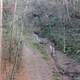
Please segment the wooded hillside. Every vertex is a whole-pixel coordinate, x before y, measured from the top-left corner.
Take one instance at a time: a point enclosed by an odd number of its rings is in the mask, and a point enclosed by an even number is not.
[[[80,4],[79,6],[80,2],[79,0],[55,0],[57,1],[53,0],[40,0],[38,1],[35,0],[31,1],[28,7],[28,9],[25,14],[23,19],[24,25],[25,27],[32,26],[33,30],[34,29],[33,31],[36,31],[41,37],[45,37],[52,41],[55,41],[56,43],[56,47],[62,51],[69,56],[73,57],[75,59],[80,60]],[[29,22],[26,22],[27,21]]]
[[[56,47],[62,51],[66,54],[76,59],[77,56],[77,59],[80,59],[80,28],[80,1],[78,0],[55,0],[57,1],[53,0],[36,0],[24,1],[26,0],[22,1],[16,0],[17,3],[15,3],[15,1],[6,0],[5,2],[4,0],[3,9],[4,7],[3,16],[3,26],[4,30],[2,30],[8,34],[7,36],[8,36],[13,33],[10,33],[11,31],[12,26],[15,26],[15,30],[18,30],[16,29],[21,28],[22,31],[22,26],[24,26],[24,33],[26,33],[26,31],[31,31],[35,32],[34,31],[38,32],[41,37],[45,37],[52,41],[55,41],[56,43]],[[6,31],[5,28],[8,30],[10,31]],[[16,13],[15,10],[15,6],[16,8]],[[9,32],[10,34],[7,33]],[[6,24],[6,28],[5,26]]]

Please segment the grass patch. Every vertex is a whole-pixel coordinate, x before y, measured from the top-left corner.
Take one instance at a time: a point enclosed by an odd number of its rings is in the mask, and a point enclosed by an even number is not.
[[[41,54],[43,59],[46,60],[50,59],[48,58],[48,54],[47,53],[42,46],[37,43],[32,43],[32,45],[31,45],[33,49],[38,49]]]
[[[60,78],[58,74],[56,73],[54,73],[53,76],[53,80],[60,80]]]

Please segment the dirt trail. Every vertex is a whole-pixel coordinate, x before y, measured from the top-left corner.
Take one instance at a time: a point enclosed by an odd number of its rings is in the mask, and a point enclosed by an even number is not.
[[[27,47],[25,45],[23,50],[24,62],[28,73],[29,75],[29,80],[52,80],[52,76],[50,71],[49,68],[48,64],[40,57],[39,53],[34,52],[30,49]]]

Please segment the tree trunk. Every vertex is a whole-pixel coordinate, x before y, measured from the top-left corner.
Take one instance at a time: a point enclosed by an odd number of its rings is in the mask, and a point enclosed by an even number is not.
[[[2,0],[0,0],[0,80],[2,80],[1,71],[1,62],[2,50],[2,43],[1,45],[2,41],[2,9],[3,11],[2,4]]]
[[[17,0],[14,0],[13,5],[10,4],[12,3],[8,2],[11,6],[7,5],[6,1],[5,3],[4,6],[3,13],[5,13],[5,15],[3,15],[3,20],[5,20],[3,23],[3,37],[2,35],[3,40],[2,45],[3,43],[2,50],[2,54],[3,52],[2,57],[2,62],[1,60],[2,64],[2,71],[4,79],[3,78],[3,80],[7,79],[5,80],[13,80],[14,76],[15,78],[15,72],[16,74],[18,70],[19,70],[21,62],[21,60],[22,54],[21,56],[22,52],[22,43],[21,39],[22,41],[21,37],[21,33],[19,29],[21,29],[17,26],[15,25],[18,24],[14,22],[16,22],[15,18],[16,19]],[[11,18],[11,23],[9,23],[10,21],[8,21],[10,16],[13,16]],[[5,6],[5,4],[9,7],[7,9]],[[12,11],[12,13],[10,14],[7,12]],[[5,16],[6,14],[7,16],[8,17]],[[13,7],[13,12],[12,10]],[[18,18],[18,15],[17,16]]]

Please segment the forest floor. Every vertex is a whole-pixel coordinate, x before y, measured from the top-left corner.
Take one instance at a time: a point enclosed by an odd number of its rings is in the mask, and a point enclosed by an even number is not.
[[[36,51],[33,47],[32,49],[31,46],[27,46],[31,44],[29,43],[30,41],[31,40],[31,43],[32,44],[33,41],[34,43],[33,39],[31,39],[29,38],[31,38],[30,35],[27,39],[27,41],[26,41],[28,44],[23,46],[23,62],[25,67],[24,70],[25,71],[27,75],[27,79],[22,79],[25,80],[73,80],[72,78],[73,76],[73,79],[76,75],[76,78],[78,75],[79,79],[80,80],[80,64],[77,63],[76,64],[74,60],[68,57],[60,51],[58,50],[56,50],[57,64],[59,64],[60,67],[70,75],[68,75],[64,74],[64,71],[63,74],[61,74],[57,73],[59,72],[56,66],[56,61],[55,63],[54,59],[52,59],[49,51],[49,47],[47,46],[48,47],[43,46],[43,49],[47,48],[46,49],[47,52],[48,52],[48,56],[46,57],[49,59],[46,59],[42,57],[43,56],[41,55],[46,56],[47,53],[46,52],[45,55],[41,54],[41,52],[36,46]],[[20,80],[22,78],[18,79]],[[74,80],[77,80],[75,78]],[[72,77],[70,77],[71,75]]]
[[[37,55],[40,57],[41,57],[41,55],[46,56],[46,54],[49,54],[47,56],[49,59],[45,61],[46,62],[44,63],[49,62],[48,64],[48,68],[49,66],[50,68],[49,72],[51,70],[52,71],[53,79],[50,80],[74,80],[72,79],[76,80],[76,79],[80,80],[80,63],[78,63],[74,60],[62,53],[61,51],[57,50],[56,51],[56,56],[55,56],[57,60],[57,62],[55,62],[56,61],[52,58],[50,53],[51,53],[49,49],[49,46],[47,45],[42,45],[42,49],[38,46],[34,46],[36,45],[33,46],[37,48],[35,49],[39,49],[37,50],[39,51],[34,54]],[[28,42],[31,40],[31,44],[33,41],[33,43],[37,42],[32,40],[34,40],[33,36],[34,37],[33,35],[32,37],[27,37]],[[58,69],[56,65],[56,63],[60,66],[59,67],[64,71],[61,73],[58,71],[62,71]],[[44,52],[40,51],[42,50],[43,48]],[[39,54],[39,53],[43,53],[40,55]],[[47,53],[45,52],[46,49]],[[44,59],[43,56],[42,58]],[[44,80],[46,79],[41,79]],[[31,39],[29,38],[33,38]],[[38,60],[37,58],[36,60]]]
[[[28,76],[28,80],[72,80],[72,77],[76,77],[74,76],[78,77],[76,76],[80,77],[80,64],[74,63],[76,62],[72,59],[63,54],[61,54],[63,53],[57,50],[56,51],[57,62],[53,61],[55,60],[51,58],[51,55],[48,55],[48,59],[45,59],[41,57],[42,54],[38,51],[34,49],[32,49],[29,47],[25,45],[24,44],[23,51],[23,61],[25,66],[27,70]],[[65,72],[69,74],[68,75],[63,73],[64,74],[60,74],[58,73],[59,71],[57,68],[56,63],[59,64],[60,67],[65,71],[67,71]],[[49,51],[48,48],[47,50]],[[45,54],[47,54],[46,52]]]
[[[29,80],[54,80],[52,78],[52,74],[50,70],[49,66],[45,60],[43,60],[39,54],[39,53],[36,52],[32,50],[26,46],[24,46],[23,51],[24,61],[27,71],[29,75]]]
[[[58,74],[58,70],[56,66],[56,63],[52,57],[51,59],[51,54],[50,54],[48,46],[44,48],[43,46],[43,49],[47,48],[46,49],[47,53],[46,52],[44,56],[46,56],[46,55],[48,52],[48,56],[44,58],[41,56],[44,55],[40,53],[42,52],[36,48],[36,49],[30,47],[32,46],[27,45],[30,43],[27,42],[30,41],[30,39],[28,40],[28,38],[26,42],[28,43],[26,46],[26,44],[24,44],[22,54],[22,62],[21,67],[16,75],[14,80],[72,80],[70,77],[64,74],[62,75]],[[76,72],[80,72],[80,64],[75,63],[74,60],[73,60],[60,52],[61,51],[56,50],[56,53],[57,61],[60,67],[66,71],[66,72],[70,72],[67,74],[70,74],[71,76],[74,75],[72,76],[79,75],[74,73]],[[1,67],[0,70],[0,80],[4,80],[1,75],[2,75],[1,71]],[[9,69],[10,65],[9,66],[7,62],[6,65],[7,63],[7,70]],[[33,39],[31,39],[31,41],[32,43]],[[1,65],[1,60],[0,63]],[[78,79],[79,80],[80,80],[80,78]],[[5,80],[7,80],[6,78]],[[76,80],[75,78],[74,80]],[[70,73],[71,71],[71,74]]]

